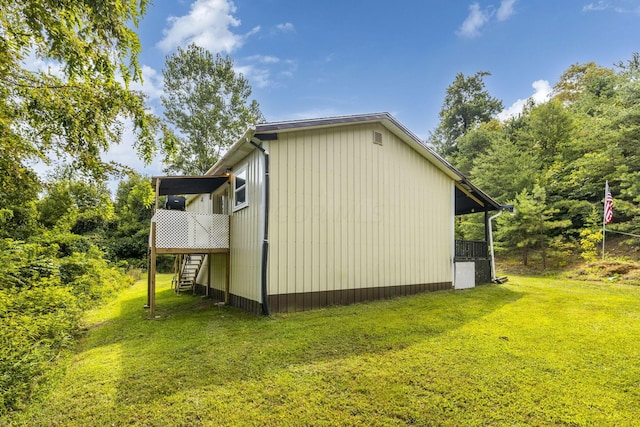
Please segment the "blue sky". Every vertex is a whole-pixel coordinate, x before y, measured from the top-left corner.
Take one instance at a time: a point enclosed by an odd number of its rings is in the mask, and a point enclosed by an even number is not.
[[[632,53],[640,50],[640,0],[511,0],[465,1],[403,0],[394,2],[375,0],[331,0],[315,1],[293,0],[155,0],[137,29],[142,42],[145,83],[140,89],[148,94],[151,107],[161,116],[162,70],[165,57],[179,47],[194,42],[213,51],[232,56],[237,70],[248,78],[266,119],[270,121],[388,111],[415,133],[424,138],[435,128],[447,87],[459,72],[470,75],[483,70],[492,74],[484,79],[489,92],[504,102],[503,118],[518,111],[518,105],[531,96],[542,103],[562,73],[572,64],[592,61],[611,68],[615,62],[631,58]],[[112,151],[110,157],[152,175],[161,174],[159,161],[144,169],[131,156],[126,143]]]

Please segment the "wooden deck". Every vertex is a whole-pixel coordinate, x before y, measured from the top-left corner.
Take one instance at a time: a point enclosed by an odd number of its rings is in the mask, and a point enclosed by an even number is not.
[[[157,253],[204,253],[217,251],[224,252],[229,250],[229,240],[230,216],[220,214],[204,214],[192,212],[158,209],[151,221],[156,224],[155,242],[149,242],[149,246],[155,246]]]
[[[228,276],[229,264],[229,239],[230,219],[229,215],[213,214],[205,214],[175,210],[157,209],[152,219],[149,240],[150,257],[149,255],[148,294],[147,305],[150,309],[150,317],[155,319],[156,256],[160,254],[210,254],[223,253],[227,254],[227,275],[226,294],[228,294],[229,280]]]

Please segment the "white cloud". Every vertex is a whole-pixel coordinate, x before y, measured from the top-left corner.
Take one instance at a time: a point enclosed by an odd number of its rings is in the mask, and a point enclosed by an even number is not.
[[[293,77],[297,69],[297,62],[289,59],[283,60],[275,56],[261,55],[254,55],[245,58],[240,61],[244,64],[233,67],[237,73],[242,73],[249,81],[252,87],[262,88],[269,87],[276,87],[280,85],[276,77],[289,78]]]
[[[288,22],[287,23],[279,24],[276,26],[276,30],[280,31],[281,32],[296,32],[295,27],[292,23]]]
[[[599,1],[596,3],[590,3],[587,5],[583,7],[583,11],[598,11],[607,9],[609,7],[608,2],[603,1]]]
[[[233,15],[236,11],[236,7],[231,0],[196,0],[192,5],[188,14],[181,17],[168,17],[169,28],[163,31],[165,37],[156,45],[165,52],[169,52],[179,46],[183,46],[194,43],[213,52],[224,52],[229,53],[241,47],[248,37],[260,31],[260,27],[255,27],[246,34],[235,34],[232,29],[240,26],[241,21]]]
[[[281,61],[277,57],[265,55],[254,55],[252,56],[246,58],[246,59],[251,62],[256,62],[264,64],[275,64]]]
[[[497,10],[492,4],[483,10],[478,3],[472,3],[469,7],[469,14],[456,32],[459,37],[474,38],[481,35],[481,30],[495,19],[499,22],[507,21],[515,12],[514,7],[517,0],[502,0]]]
[[[292,60],[286,60],[282,62],[286,67],[286,68],[280,71],[279,74],[280,76],[288,78],[292,78],[297,70],[298,69],[298,65],[296,61]]]
[[[487,11],[482,11],[478,3],[474,3],[469,6],[469,14],[461,26],[457,33],[458,35],[471,38],[479,36],[481,28],[489,21],[490,15]]]
[[[504,21],[511,17],[514,13],[514,7],[513,7],[517,0],[503,0],[500,5],[497,11],[496,16],[499,21]]]
[[[237,66],[235,67],[235,71],[242,74],[246,78],[248,79],[252,87],[262,88],[267,87],[272,85],[270,69],[263,67],[256,64],[247,64],[249,65]]]
[[[626,14],[632,13],[633,14],[640,14],[640,7],[637,0],[599,0],[599,1],[590,3],[583,7],[583,12],[595,12],[608,10],[612,10],[617,13]]]
[[[538,80],[531,83],[534,90],[533,95],[526,99],[519,99],[513,103],[510,107],[504,110],[497,115],[499,120],[504,121],[517,116],[522,113],[524,107],[530,99],[537,105],[547,102],[550,98],[553,90],[548,81],[544,80]]]

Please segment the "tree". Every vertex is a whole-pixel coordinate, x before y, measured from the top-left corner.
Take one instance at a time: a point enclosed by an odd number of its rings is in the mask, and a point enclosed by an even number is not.
[[[527,266],[531,251],[539,249],[544,269],[547,264],[547,253],[552,231],[569,226],[571,221],[561,220],[554,220],[552,216],[558,212],[548,207],[546,201],[546,192],[543,188],[536,184],[530,194],[526,188],[516,196],[514,204],[516,213],[512,216],[508,215],[501,218],[499,232],[500,239],[521,250],[523,264]]]
[[[109,230],[108,243],[108,251],[111,258],[115,260],[126,260],[141,266],[145,265],[152,208],[155,198],[153,189],[148,178],[136,174],[131,176],[126,180],[120,182],[116,193],[115,208],[115,221],[113,227]]]
[[[191,44],[185,49],[180,48],[173,54],[167,57],[163,71],[165,96],[161,97],[165,112],[165,118],[181,132],[176,153],[168,159],[167,171],[191,175],[203,174],[212,166],[229,146],[238,139],[248,127],[263,119],[257,101],[248,101],[251,91],[250,85],[243,75],[234,72],[232,59],[218,55],[214,56],[204,48]]]
[[[505,203],[512,199],[525,188],[532,188],[540,174],[540,165],[538,159],[528,150],[524,150],[516,143],[510,140],[504,134],[493,138],[492,145],[486,152],[477,156],[474,161],[471,175],[475,183],[501,203]]]
[[[60,232],[69,232],[80,235],[92,235],[101,238],[109,223],[114,218],[114,208],[106,185],[101,182],[84,181],[80,179],[60,179],[47,185],[47,189],[45,194],[38,204],[41,224],[48,229],[54,229]]]
[[[469,131],[464,135],[458,138],[457,143],[457,151],[452,160],[458,170],[469,176],[473,167],[475,159],[480,155],[487,153],[495,140],[500,139],[504,139],[504,134],[498,121],[494,120],[481,124],[477,127]]]
[[[434,146],[437,152],[446,157],[453,155],[457,150],[456,144],[458,139],[472,129],[483,123],[490,121],[492,117],[503,109],[502,101],[490,96],[485,87],[483,78],[490,75],[490,72],[481,71],[470,77],[466,77],[461,73],[457,74],[452,84],[447,88],[444,102],[440,114],[440,123],[437,129],[429,138],[429,143]]]
[[[575,102],[579,99],[587,96],[598,98],[607,98],[612,96],[615,91],[615,79],[614,70],[599,66],[593,62],[583,64],[573,64],[569,69],[564,72],[554,87],[554,93],[556,98],[564,102]]]
[[[57,158],[73,163],[73,167],[101,180],[108,174],[123,170],[117,165],[102,161],[101,154],[120,141],[124,119],[130,119],[136,133],[138,155],[149,161],[157,149],[156,134],[163,127],[158,118],[146,113],[143,95],[129,90],[129,83],[142,80],[138,60],[140,46],[136,33],[129,27],[137,25],[148,4],[148,0],[115,0],[107,2],[92,0],[65,1],[51,0],[3,0],[0,18],[0,226],[2,236],[25,240],[37,231],[36,201],[42,185],[30,164],[36,161],[48,162]],[[170,151],[172,140],[170,132],[166,132],[162,147]],[[48,71],[38,71],[33,64],[37,61],[44,63]]]
[[[156,133],[162,126],[158,119],[147,113],[142,95],[129,90],[129,84],[142,78],[138,60],[140,45],[137,35],[130,25],[136,26],[145,10],[149,0],[115,0],[107,2],[94,0],[63,1],[53,0],[3,0],[0,22],[0,152],[11,151],[12,156],[23,168],[28,160],[48,161],[49,157],[68,156],[76,168],[85,170],[99,177],[117,170],[116,166],[102,161],[100,155],[112,144],[119,143],[122,131],[122,119],[127,118],[132,121],[137,137],[137,151],[148,162],[156,149]],[[26,65],[36,59],[45,62],[50,71],[35,71]],[[0,176],[7,172],[0,169]]]
[[[526,127],[519,135],[521,142],[525,142],[536,151],[539,158],[544,161],[547,166],[551,165],[558,155],[563,157],[566,160],[572,160],[573,156],[572,149],[571,140],[574,128],[572,115],[564,108],[561,101],[557,99],[553,99],[535,107],[530,111]]]

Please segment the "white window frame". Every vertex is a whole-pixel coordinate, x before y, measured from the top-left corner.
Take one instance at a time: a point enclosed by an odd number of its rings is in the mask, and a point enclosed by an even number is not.
[[[240,210],[248,206],[249,193],[248,188],[248,169],[246,164],[239,168],[233,175],[233,212]],[[245,180],[244,185],[237,187],[236,177],[244,172]],[[244,202],[238,203],[237,195],[239,191],[243,190],[244,188],[245,198]]]

